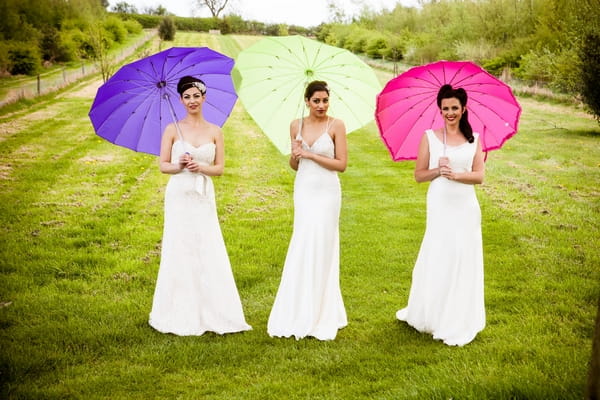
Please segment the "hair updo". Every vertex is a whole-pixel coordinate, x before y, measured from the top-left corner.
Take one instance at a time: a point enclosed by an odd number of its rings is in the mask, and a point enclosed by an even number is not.
[[[452,98],[458,99],[462,107],[465,108],[467,103],[468,97],[466,91],[462,88],[458,88],[454,89],[451,85],[445,83],[439,90],[437,96],[437,105],[441,110],[441,103],[443,99]],[[459,122],[459,128],[461,132],[470,144],[474,141],[473,130],[468,120],[468,113],[466,109],[465,109]]]
[[[185,91],[193,87],[197,88],[201,93],[202,95],[206,94],[207,89],[205,83],[200,79],[190,76],[183,76],[179,81],[177,85],[177,91],[181,97]]]
[[[325,91],[329,96],[329,89],[327,84],[325,81],[321,81],[315,80],[317,81],[313,81],[308,84],[305,90],[305,94],[304,95],[306,100],[309,100],[315,92],[320,91]]]

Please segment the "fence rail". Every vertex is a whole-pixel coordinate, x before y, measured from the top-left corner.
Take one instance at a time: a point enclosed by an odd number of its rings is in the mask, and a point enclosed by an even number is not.
[[[0,93],[0,107],[1,107],[24,98],[32,98],[54,92],[83,78],[101,72],[98,64],[94,62],[87,63],[83,63],[78,67],[63,68],[62,70],[39,74],[35,77],[31,77],[15,80],[16,84],[12,84]],[[131,46],[123,50],[115,56],[113,61],[117,65],[130,56],[140,47],[158,33],[154,30],[152,31],[147,31],[145,35]]]

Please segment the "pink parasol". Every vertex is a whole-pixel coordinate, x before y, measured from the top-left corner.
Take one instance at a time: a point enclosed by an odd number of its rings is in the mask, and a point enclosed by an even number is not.
[[[413,160],[417,157],[419,142],[424,131],[431,128],[442,128],[443,122],[436,100],[438,91],[442,85],[449,84],[456,88],[464,88],[468,95],[467,107],[469,114],[469,120],[475,132],[479,133],[483,151],[488,151],[500,148],[504,142],[516,133],[521,109],[509,86],[472,62],[439,61],[437,62],[412,68],[389,81],[377,97],[375,116],[381,137],[388,148],[394,161]]]

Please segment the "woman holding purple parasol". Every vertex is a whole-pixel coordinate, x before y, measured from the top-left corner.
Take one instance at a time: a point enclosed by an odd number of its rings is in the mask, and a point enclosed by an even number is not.
[[[217,216],[214,189],[211,177],[222,175],[224,168],[224,143],[222,131],[218,126],[204,119],[202,109],[206,96],[206,86],[202,80],[187,75],[179,80],[177,91],[187,114],[182,120],[168,125],[163,133],[160,152],[160,172],[171,175],[165,193],[164,227],[160,267],[149,322],[157,331],[179,335],[201,335],[209,330],[219,334],[244,331],[252,328],[246,323]]]
[[[421,138],[415,169],[416,182],[431,182],[427,194],[427,216],[425,233],[413,272],[412,281],[407,307],[395,313],[398,319],[406,322],[418,330],[432,334],[434,339],[441,340],[446,344],[462,346],[472,341],[485,326],[483,260],[480,207],[475,194],[474,185],[483,183],[485,171],[484,156],[478,133],[474,133],[468,120],[466,90],[446,84],[441,87],[437,96],[437,102],[445,127],[434,130],[429,128]]]

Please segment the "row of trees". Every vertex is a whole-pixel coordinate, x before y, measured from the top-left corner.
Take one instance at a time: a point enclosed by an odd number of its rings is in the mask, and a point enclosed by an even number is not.
[[[600,117],[600,0],[431,0],[421,2],[421,8],[410,8],[399,5],[392,10],[379,13],[363,12],[361,16],[350,22],[340,22],[327,24],[320,27],[317,34],[319,39],[333,45],[372,57],[404,62],[411,65],[421,64],[441,59],[454,60],[473,60],[494,74],[509,73],[513,77],[547,86],[556,91],[581,97],[596,115]]]
[[[0,54],[0,76],[25,74],[34,75],[42,71],[44,67],[83,60],[96,60],[102,62],[107,51],[116,44],[123,43],[129,34],[135,34],[146,28],[160,28],[166,32],[165,40],[173,35],[173,24],[177,30],[204,31],[218,29],[223,33],[244,33],[273,35],[306,34],[308,29],[301,27],[267,24],[255,21],[246,21],[235,15],[226,15],[222,18],[186,18],[173,16],[162,6],[144,9],[144,14],[138,14],[136,8],[124,1],[116,3],[112,8],[112,12],[107,11],[109,0],[1,0],[0,5]],[[197,0],[215,8],[214,13],[220,13],[227,0]]]
[[[45,66],[57,63],[68,63],[86,59],[97,60],[103,56],[107,50],[116,43],[123,43],[128,35],[142,32],[142,25],[134,19],[124,19],[114,15],[106,15],[106,0],[1,0],[0,5],[0,15],[4,15],[0,22],[0,74],[5,75],[27,74],[32,75],[37,73]]]
[[[319,31],[318,38],[331,44],[369,55],[374,58],[402,59],[409,64],[420,64],[440,59],[458,60],[465,59],[476,61],[493,73],[500,74],[504,68],[509,68],[514,75],[523,79],[547,83],[557,90],[569,92],[577,86],[574,74],[582,47],[600,32],[600,0],[437,0],[423,3],[421,9],[398,6],[394,9],[377,14],[366,12],[351,23],[336,23],[324,25]]]
[[[114,43],[122,43],[129,33],[138,33],[143,28],[161,28],[172,37],[175,30],[206,31],[217,28],[223,33],[243,33],[273,35],[301,34],[316,35],[319,40],[371,57],[414,64],[420,64],[440,59],[466,59],[475,61],[494,74],[509,72],[515,77],[544,84],[557,91],[582,97],[596,115],[600,114],[600,0],[421,0],[419,9],[397,5],[394,9],[376,13],[365,9],[360,16],[349,21],[334,0],[327,0],[333,22],[310,28],[249,21],[233,14],[217,17],[229,0],[197,0],[199,5],[207,6],[215,16],[211,18],[187,18],[170,16],[163,6],[145,10],[145,14],[134,13],[136,9],[125,1],[116,3],[111,12],[107,12],[108,0],[1,0],[0,8],[0,74],[35,74],[45,65],[88,59],[99,59]]]

